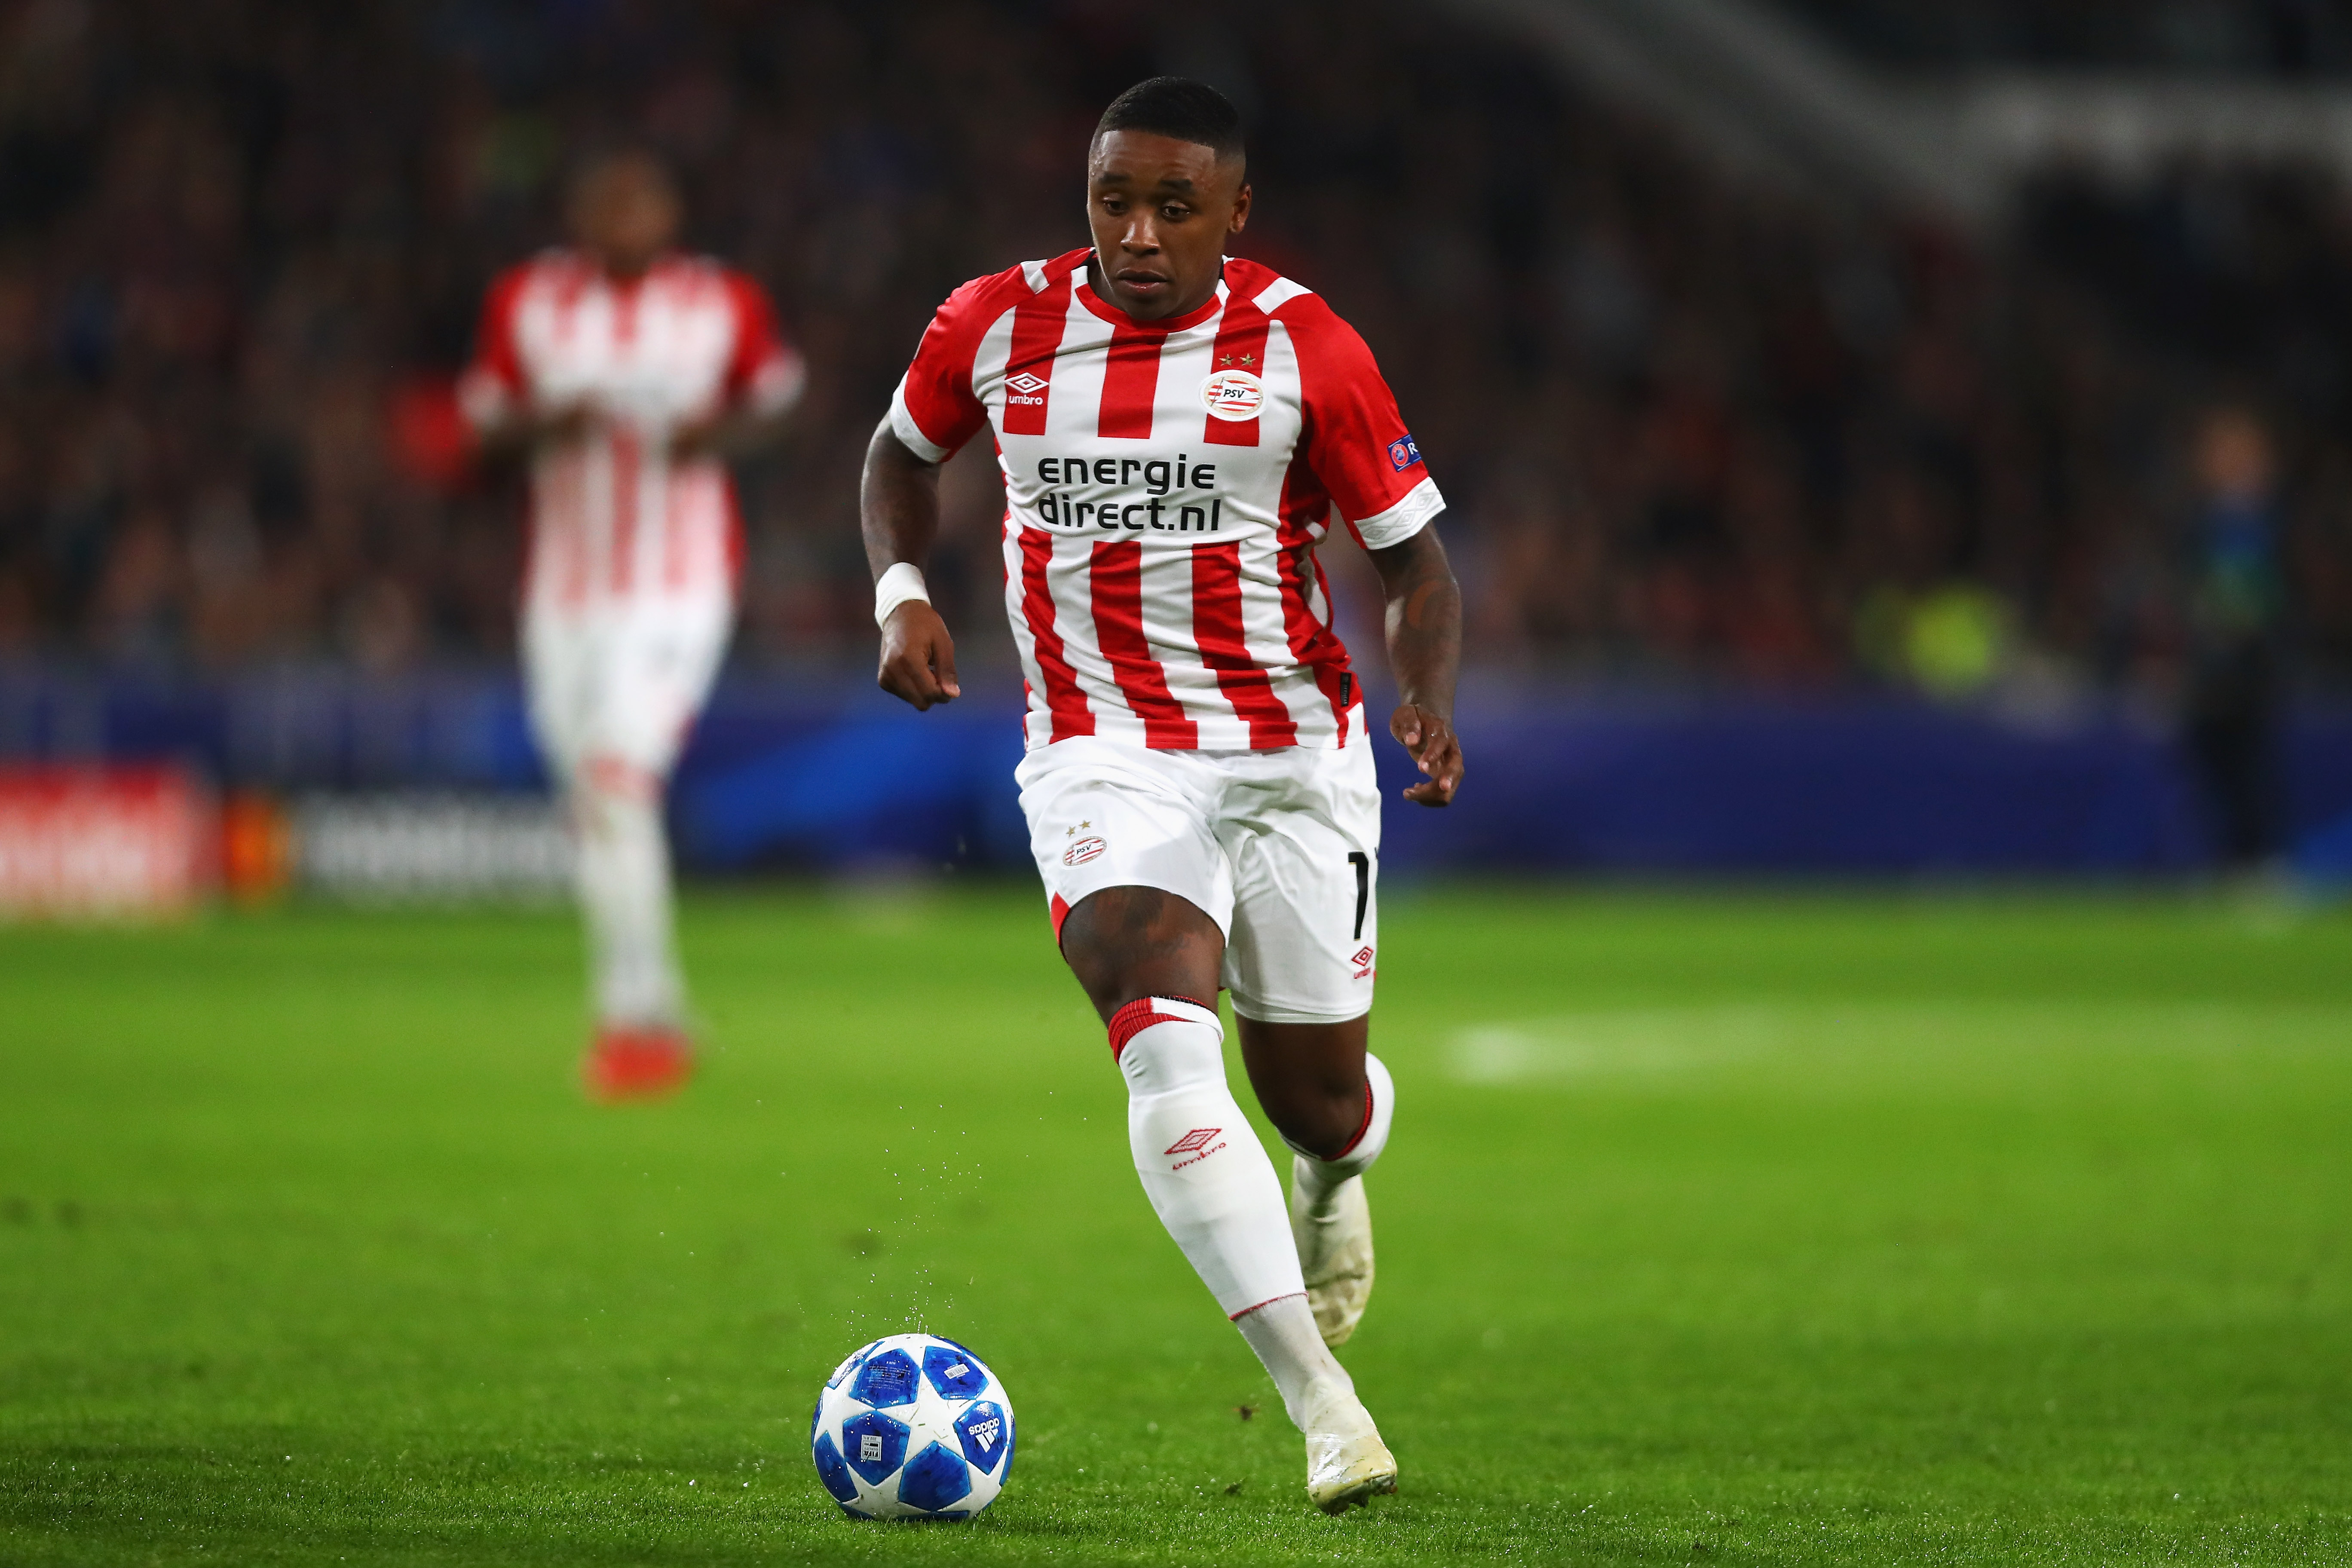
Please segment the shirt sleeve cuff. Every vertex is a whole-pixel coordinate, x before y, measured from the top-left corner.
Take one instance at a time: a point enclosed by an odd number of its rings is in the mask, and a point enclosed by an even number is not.
[[[943,462],[953,454],[950,449],[939,445],[925,435],[915,420],[905,400],[905,382],[903,378],[893,394],[890,414],[892,430],[908,449],[927,462],[935,464]]]
[[[1433,479],[1425,478],[1394,506],[1374,516],[1356,521],[1352,526],[1366,550],[1382,549],[1400,543],[1420,531],[1444,509],[1444,500]]]

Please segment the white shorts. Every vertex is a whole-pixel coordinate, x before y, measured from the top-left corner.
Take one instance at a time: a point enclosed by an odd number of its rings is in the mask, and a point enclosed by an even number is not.
[[[646,599],[574,611],[526,607],[520,637],[530,720],[554,774],[567,784],[592,762],[618,762],[656,778],[667,778],[718,674],[732,625],[732,599],[720,594]]]
[[[1381,806],[1370,745],[1360,739],[1343,749],[1290,748],[1253,752],[1157,751],[1077,736],[1030,752],[1015,773],[1057,935],[1067,911],[1095,891],[1125,884],[1153,887],[1185,898],[1213,919],[1226,937],[1222,979],[1240,1016],[1272,1023],[1338,1023],[1362,1016],[1372,1005],[1377,942],[1377,863]]]

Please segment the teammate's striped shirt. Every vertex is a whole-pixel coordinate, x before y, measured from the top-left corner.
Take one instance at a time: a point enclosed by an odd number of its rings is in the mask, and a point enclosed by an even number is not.
[[[1337,517],[1372,550],[1410,538],[1444,507],[1367,346],[1317,295],[1256,263],[1228,258],[1215,298],[1184,317],[1141,324],[1092,291],[1083,249],[964,284],[940,307],[893,400],[893,430],[920,458],[941,461],[986,426],[993,427],[1008,499],[1003,535],[1007,605],[1029,687],[1029,747],[1085,734],[1160,749],[1233,750],[1344,745],[1363,733],[1360,705],[1313,549]]]
[[[474,363],[460,382],[460,403],[476,425],[488,425],[518,404],[552,409],[585,398],[601,412],[592,438],[540,452],[533,467],[526,602],[542,610],[576,611],[650,596],[732,592],[741,552],[731,481],[722,462],[708,457],[673,465],[667,457],[669,436],[681,424],[732,405],[782,412],[798,397],[804,378],[801,358],[779,334],[772,308],[755,281],[707,258],[667,256],[634,281],[614,280],[580,254],[551,250],[501,275],[488,296]]]

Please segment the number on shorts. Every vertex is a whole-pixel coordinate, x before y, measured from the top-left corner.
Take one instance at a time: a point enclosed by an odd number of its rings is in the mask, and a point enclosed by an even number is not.
[[[1352,940],[1360,941],[1369,901],[1369,857],[1363,851],[1349,852],[1347,858],[1354,868],[1356,882],[1356,902]]]

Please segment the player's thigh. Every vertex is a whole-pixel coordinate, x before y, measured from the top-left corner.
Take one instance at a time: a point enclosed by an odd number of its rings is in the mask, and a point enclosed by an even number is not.
[[[667,775],[710,691],[722,663],[732,620],[730,603],[714,595],[708,599],[662,600],[633,610],[615,627],[591,717],[589,750],[595,757],[615,760],[658,779]]]
[[[1219,826],[1234,877],[1234,907],[1223,976],[1238,1016],[1276,1024],[1333,1025],[1361,1017],[1371,1008],[1378,943],[1378,860],[1381,804],[1368,745],[1289,753],[1286,771],[1261,786],[1235,791]]]
[[[1119,887],[1150,887],[1184,899],[1216,923],[1221,942],[1230,922],[1234,889],[1229,867],[1208,822],[1202,793],[1181,759],[1078,736],[1031,752],[1016,771],[1020,797],[1058,942],[1067,914],[1095,892]]]

